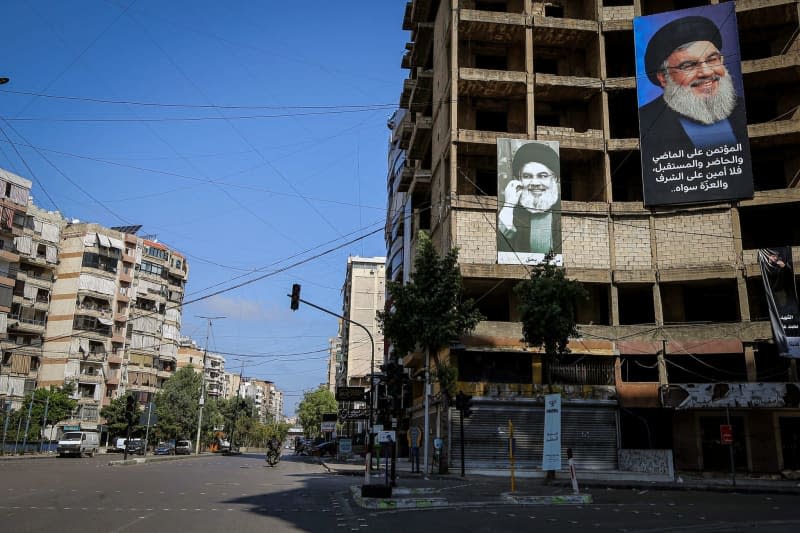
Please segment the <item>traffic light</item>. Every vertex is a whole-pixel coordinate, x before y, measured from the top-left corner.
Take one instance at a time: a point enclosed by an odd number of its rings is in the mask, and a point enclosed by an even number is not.
[[[136,403],[135,399],[133,395],[128,395],[126,399],[125,414],[125,418],[128,424],[133,424],[134,417],[136,410]]]
[[[460,392],[456,396],[456,407],[461,413],[464,418],[469,418],[472,413],[471,409],[472,403],[472,395],[470,395]]]
[[[298,309],[299,305],[300,298],[301,284],[293,284],[292,288],[291,299],[290,307],[293,311]]]

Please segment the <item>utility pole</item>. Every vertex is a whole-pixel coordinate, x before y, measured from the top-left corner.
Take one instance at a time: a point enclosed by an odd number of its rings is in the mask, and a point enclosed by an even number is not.
[[[46,399],[46,403],[43,417],[42,436],[40,440],[40,453],[42,452],[43,448],[44,434],[46,430],[47,423],[47,419],[49,407],[49,400],[50,396],[49,393]]]
[[[199,454],[200,448],[200,442],[203,411],[205,400],[205,383],[206,379],[205,375],[206,369],[206,362],[208,350],[208,345],[211,326],[213,320],[224,319],[224,316],[210,317],[198,316],[197,318],[207,319],[207,331],[206,340],[203,357],[203,362],[201,374],[201,393],[199,403],[199,407],[198,424],[196,438],[196,454]]]

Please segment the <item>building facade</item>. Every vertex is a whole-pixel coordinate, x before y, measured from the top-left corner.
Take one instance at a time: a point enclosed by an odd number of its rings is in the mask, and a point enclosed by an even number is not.
[[[134,235],[137,228],[107,228],[99,225],[74,221],[65,225],[62,231],[56,273],[47,320],[43,364],[39,374],[37,387],[60,386],[72,382],[78,407],[69,424],[97,425],[100,421],[100,409],[122,394],[133,393],[141,405],[153,400],[154,395],[175,370],[181,305],[187,269],[182,256],[160,245],[165,251],[164,269],[154,275],[152,262],[142,257],[143,251],[153,244]],[[171,272],[166,265],[171,261],[181,262]]]
[[[669,450],[678,470],[725,470],[729,454],[720,441],[719,427],[730,414],[737,467],[755,473],[800,468],[800,392],[796,360],[778,356],[772,334],[757,256],[760,248],[800,244],[794,220],[800,211],[798,188],[800,129],[799,115],[800,3],[784,0],[735,1],[742,73],[755,194],[752,198],[663,207],[644,206],[633,21],[635,17],[720,3],[712,0],[415,0],[407,3],[403,26],[411,35],[402,63],[409,71],[392,126],[388,187],[390,212],[387,221],[388,280],[407,279],[418,231],[428,231],[440,251],[458,246],[465,293],[476,300],[485,318],[473,333],[439,355],[458,368],[459,389],[475,395],[473,416],[468,423],[468,463],[492,467],[504,446],[496,421],[512,419],[528,445],[517,454],[522,464],[541,465],[543,370],[550,371],[563,398],[563,446],[573,448],[585,468],[617,469],[627,450]],[[539,354],[523,343],[514,285],[529,276],[527,265],[498,262],[498,139],[556,141],[560,147],[561,253],[568,278],[582,281],[590,296],[579,308],[580,337],[570,341],[571,355],[547,370]],[[458,461],[458,436],[447,433],[454,415],[441,409],[435,393],[431,416],[443,418],[444,437],[451,461]],[[412,422],[422,428],[422,387],[415,386],[415,405],[409,412]],[[424,362],[420,354],[409,354],[403,364],[418,370]]]
[[[383,310],[385,302],[385,257],[374,257],[368,258],[353,256],[348,258],[346,276],[343,288],[343,316],[364,326],[372,336],[372,342],[364,329],[345,320],[341,325],[341,348],[342,352],[341,375],[340,386],[369,386],[370,376],[373,371],[380,371],[379,367],[383,362],[383,336],[377,323],[376,312]]]
[[[25,395],[35,388],[45,356],[43,340],[55,275],[61,231],[65,222],[58,213],[41,210],[29,201],[30,182],[0,168],[0,203],[2,210],[0,226],[0,348],[2,355],[0,362],[0,408],[18,409]]]

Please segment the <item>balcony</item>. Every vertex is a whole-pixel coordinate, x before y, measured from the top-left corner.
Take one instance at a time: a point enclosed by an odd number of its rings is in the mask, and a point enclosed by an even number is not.
[[[537,139],[544,140],[558,141],[562,149],[566,148],[592,150],[602,151],[605,144],[602,130],[588,129],[584,131],[578,131],[573,128],[554,126],[536,126]]]
[[[632,30],[633,24],[632,24],[635,14],[634,5],[628,6],[605,6],[601,7],[600,16],[602,31],[611,31]]]
[[[459,21],[458,25],[460,37],[474,40],[500,42],[507,43],[524,42],[524,37],[526,18],[524,14],[518,13],[499,12],[465,9],[460,9],[459,14]]]
[[[417,113],[416,119],[408,151],[408,157],[411,159],[423,159],[426,153],[430,150],[431,146],[432,117]]]
[[[408,109],[411,98],[417,83],[417,80],[414,78],[406,78],[403,83],[403,87],[400,98],[399,103],[399,107],[402,109]]]
[[[524,98],[527,90],[527,76],[525,72],[471,68],[459,68],[459,75],[458,92],[460,96],[469,96],[491,98]]]
[[[432,99],[433,71],[429,69],[417,68],[416,75],[416,82],[411,93],[409,101],[409,109],[411,113],[424,113],[431,107]]]
[[[576,19],[549,17],[533,14],[532,19],[534,46],[541,45],[552,47],[562,47],[568,49],[588,44],[592,38],[597,36],[599,27],[597,21]]]
[[[748,134],[750,138],[752,146],[757,146],[794,145],[800,143],[800,121],[795,118],[789,119],[748,125]]]
[[[123,361],[123,359],[122,355],[114,354],[109,354],[107,357],[107,362],[110,364],[117,365],[121,365]]]
[[[105,382],[105,378],[101,373],[93,374],[87,374],[81,373],[76,377],[72,378],[81,383],[86,383],[99,384]],[[66,378],[69,379],[69,377]]]
[[[608,91],[621,90],[636,90],[636,78],[633,76],[627,76],[625,77],[614,77],[606,78],[602,83],[603,87]]]
[[[11,263],[18,263],[20,260],[20,255],[15,252],[10,250],[0,249],[0,261]]]
[[[46,321],[23,317],[18,314],[8,316],[8,330],[22,332],[39,334],[43,334],[45,330]]]
[[[602,83],[599,78],[575,76],[565,76],[542,73],[535,73],[535,82],[536,98],[545,101],[576,100],[587,100],[602,90]]]

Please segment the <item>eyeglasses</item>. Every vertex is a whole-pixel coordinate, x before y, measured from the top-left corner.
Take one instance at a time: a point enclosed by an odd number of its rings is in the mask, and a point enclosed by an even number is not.
[[[554,174],[545,172],[539,172],[541,173],[534,174],[522,173],[522,179],[537,179],[544,180],[554,178]]]
[[[667,67],[670,68],[679,70],[685,73],[689,73],[699,68],[703,65],[713,68],[721,66],[724,61],[724,56],[719,53],[713,53],[704,60],[697,60],[685,61],[674,67]]]

